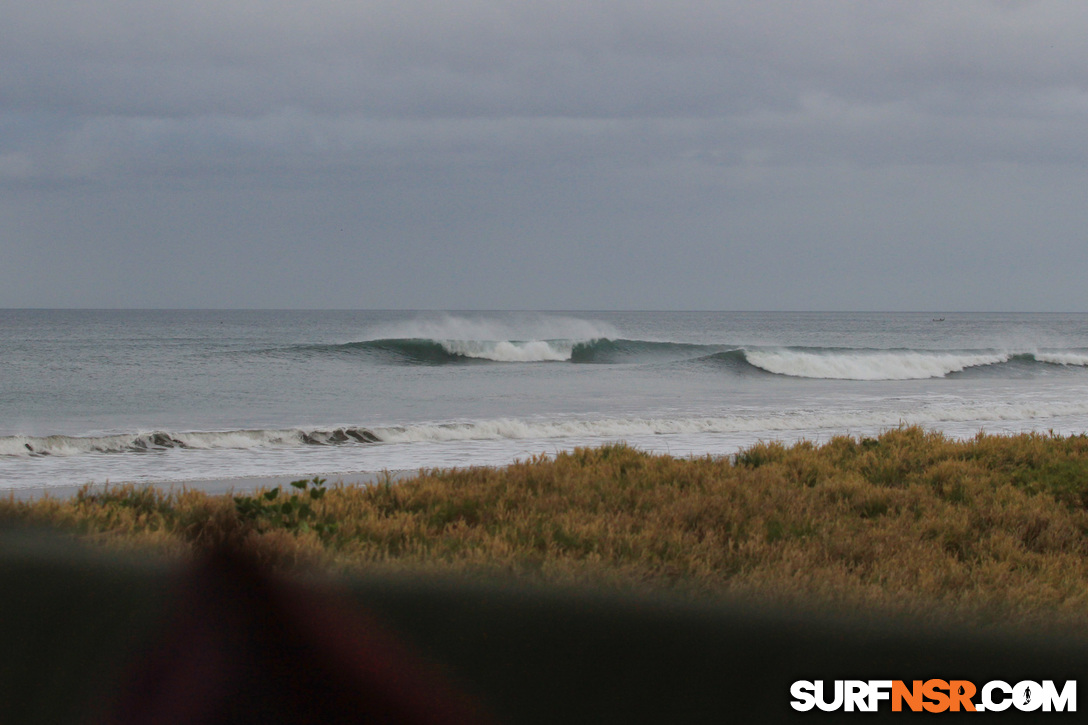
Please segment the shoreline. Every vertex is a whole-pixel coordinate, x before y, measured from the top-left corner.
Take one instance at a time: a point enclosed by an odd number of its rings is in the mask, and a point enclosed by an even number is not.
[[[570,584],[582,581],[620,589],[649,588],[696,597],[759,591],[778,601],[815,600],[848,607],[883,606],[920,613],[945,612],[963,622],[1083,623],[1088,613],[1088,435],[985,435],[962,441],[915,427],[888,431],[877,438],[838,437],[823,444],[764,442],[729,458],[679,458],[616,444],[519,462],[504,468],[480,467],[402,472],[395,486],[366,486],[383,474],[338,474],[330,486],[283,487],[276,496],[228,493],[286,482],[300,477],[268,477],[117,488],[109,494],[57,501],[64,489],[45,490],[51,498],[24,501],[43,489],[0,498],[0,520],[58,526],[109,547],[184,555],[226,544],[283,570],[383,570]]]
[[[139,488],[152,488],[166,492],[181,490],[198,490],[209,495],[223,495],[252,492],[259,489],[286,485],[301,479],[311,480],[314,475],[275,475],[217,479],[199,479],[176,481],[120,482],[95,483],[80,485],[39,486],[16,488],[0,488],[0,500],[9,499],[26,502],[40,500],[48,497],[59,500],[71,499],[88,484],[92,492],[129,485]],[[344,472],[332,474],[315,474],[328,480],[328,485],[361,486],[372,484],[387,474],[394,480],[401,480],[417,472],[405,469],[390,471],[376,471]]]

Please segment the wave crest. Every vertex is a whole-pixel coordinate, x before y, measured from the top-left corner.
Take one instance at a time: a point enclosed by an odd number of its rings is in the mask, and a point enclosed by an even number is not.
[[[822,351],[818,352],[789,349],[774,350],[745,350],[745,357],[751,365],[775,374],[794,377],[870,381],[938,378],[973,367],[993,365],[1008,362],[1011,357],[1009,353],[989,352],[971,353],[903,351],[882,352],[872,351]]]
[[[1067,366],[1088,366],[1088,353],[1083,352],[1065,351],[1057,351],[1053,352],[1038,352],[1034,353],[1034,357],[1038,362]]]

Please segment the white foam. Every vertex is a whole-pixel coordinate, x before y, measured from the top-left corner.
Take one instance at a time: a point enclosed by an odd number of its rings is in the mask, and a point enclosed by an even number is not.
[[[219,432],[194,432],[172,433],[141,432],[128,435],[89,436],[85,437],[56,435],[47,437],[11,436],[0,438],[0,456],[23,456],[44,455],[66,457],[96,453],[114,453],[172,448],[188,448],[202,450],[237,449],[247,449],[276,446],[297,446],[303,444],[303,431],[295,429],[289,430],[243,430]],[[168,435],[168,440],[164,445],[155,441],[156,435]]]
[[[1088,354],[1084,353],[1070,352],[1037,352],[1033,355],[1038,362],[1071,366],[1088,366]]]
[[[801,430],[820,430],[843,431],[851,429],[893,427],[901,424],[930,426],[945,423],[1028,421],[1059,417],[1088,415],[1088,401],[1067,403],[1047,402],[1005,403],[941,406],[905,411],[892,409],[864,411],[850,410],[796,410],[771,413],[751,413],[732,416],[670,419],[666,418],[626,418],[595,420],[532,421],[519,419],[499,419],[452,424],[427,424],[388,428],[373,428],[374,433],[385,443],[410,443],[485,440],[575,438],[613,439],[631,436],[663,435],[756,433]]]
[[[896,352],[813,352],[790,350],[747,350],[744,355],[750,364],[773,373],[796,377],[868,381],[883,380],[902,380],[936,378],[971,367],[1003,363],[1011,359],[1008,353],[953,353],[908,351]]]
[[[370,331],[370,339],[422,339],[456,341],[566,340],[585,341],[601,338],[616,338],[621,336],[612,325],[603,322],[570,317],[526,313],[503,320],[496,320],[485,316],[467,317],[444,314],[376,328]]]
[[[449,340],[445,340],[440,343],[449,353],[477,359],[486,359],[501,362],[526,362],[565,361],[570,360],[574,343],[570,341],[550,341],[536,340],[524,342],[513,341]]]
[[[172,434],[172,437],[190,448],[201,449],[240,449],[273,446],[285,446],[300,445],[302,441],[302,430],[247,430],[220,432],[192,432]]]
[[[931,426],[966,422],[977,426],[1013,421],[1030,422],[1059,418],[1088,416],[1088,398],[1077,401],[1056,401],[1024,400],[1012,402],[937,404],[920,407],[869,409],[795,409],[776,411],[749,411],[723,416],[671,418],[535,419],[502,418],[461,422],[441,422],[347,430],[372,433],[378,440],[370,445],[479,441],[577,439],[596,441],[658,435],[725,434],[769,434],[794,430],[839,431],[893,427],[901,424]],[[122,453],[144,450],[174,450],[183,454],[185,448],[198,451],[272,449],[302,451],[327,447],[306,445],[307,440],[324,442],[332,448],[356,446],[354,437],[335,439],[335,429],[308,430],[288,429],[169,433],[172,444],[156,445],[153,433],[91,437],[50,436],[46,437],[8,436],[0,439],[0,456],[22,458],[45,454],[52,457],[69,457],[87,454]]]

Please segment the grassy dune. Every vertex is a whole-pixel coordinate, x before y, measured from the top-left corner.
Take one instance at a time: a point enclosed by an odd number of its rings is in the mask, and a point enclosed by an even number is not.
[[[241,547],[275,566],[347,570],[381,568],[519,578],[552,583],[591,583],[620,588],[665,589],[693,596],[752,594],[772,600],[883,608],[981,622],[1088,625],[1088,437],[1029,434],[955,441],[915,428],[901,428],[869,440],[838,436],[823,446],[759,444],[730,459],[681,459],[643,453],[622,445],[580,450],[505,467],[423,472],[409,480],[363,487],[324,486],[319,480],[236,498],[191,492],[167,493],[125,486],[94,493],[86,490],[71,500],[0,501],[0,516],[61,527],[108,546],[151,548],[174,557],[221,544]]]

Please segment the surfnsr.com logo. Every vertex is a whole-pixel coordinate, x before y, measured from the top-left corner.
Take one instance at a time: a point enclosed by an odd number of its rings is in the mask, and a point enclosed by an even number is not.
[[[1069,680],[1060,685],[1049,679],[1038,682],[1027,680],[1012,684],[999,680],[989,681],[978,688],[972,681],[930,679],[907,682],[900,680],[836,680],[832,682],[799,680],[793,683],[790,690],[793,699],[790,703],[795,711],[809,711],[815,708],[823,711],[870,712],[888,708],[893,712],[975,712],[1015,710],[1049,712],[1076,712],[1076,680]]]

